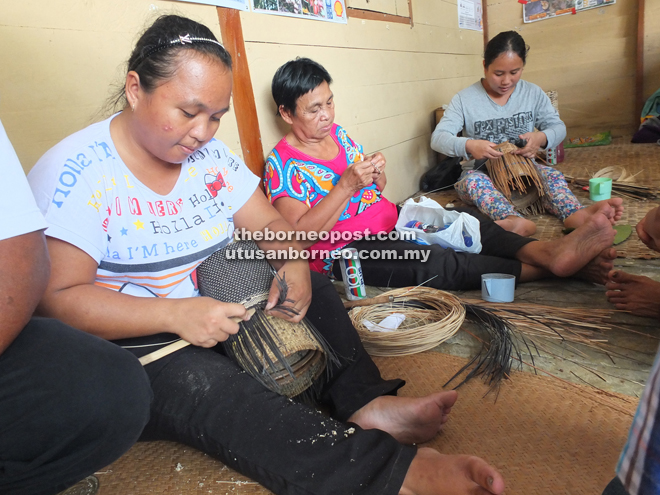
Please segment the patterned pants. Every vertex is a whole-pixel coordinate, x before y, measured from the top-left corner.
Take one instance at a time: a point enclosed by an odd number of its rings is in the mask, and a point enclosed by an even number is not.
[[[512,215],[523,217],[500,191],[496,189],[490,177],[481,171],[471,170],[455,184],[455,188],[461,200],[468,204],[474,204],[484,213],[494,220],[500,220]],[[540,164],[536,164],[544,184],[544,194],[542,198],[542,204],[546,212],[559,218],[562,222],[572,214],[584,207],[570,190],[562,173],[553,168]]]

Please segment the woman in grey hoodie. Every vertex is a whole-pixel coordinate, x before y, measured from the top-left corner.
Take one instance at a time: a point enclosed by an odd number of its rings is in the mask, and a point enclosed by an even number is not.
[[[495,147],[505,141],[525,140],[526,144],[514,153],[533,159],[539,149],[558,146],[566,136],[566,128],[547,96],[540,87],[521,79],[528,50],[523,38],[515,31],[501,32],[488,42],[484,55],[484,78],[454,96],[432,135],[431,146],[434,150],[449,156],[461,156],[467,159],[463,164],[463,174],[455,187],[462,200],[469,204],[473,204],[507,230],[526,236],[536,232],[535,224],[518,213],[508,199],[495,188],[491,180],[477,161],[502,156]],[[622,217],[622,198],[614,198],[595,203],[587,207],[583,206],[570,190],[562,174],[554,168],[536,164],[546,187],[542,198],[545,211],[559,218],[567,228],[578,228],[593,214],[604,213],[613,224]],[[456,135],[462,130],[462,138]]]

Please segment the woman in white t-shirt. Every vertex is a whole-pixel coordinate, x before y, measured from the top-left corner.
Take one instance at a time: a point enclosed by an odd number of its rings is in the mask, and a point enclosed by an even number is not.
[[[288,303],[299,315],[287,318],[297,322],[306,314],[340,357],[338,363],[330,365],[331,380],[321,379],[318,386],[321,403],[333,417],[268,390],[215,348],[239,327],[231,318],[248,318],[244,307],[197,295],[194,270],[207,257],[230,241],[234,228],[252,231],[293,231],[257,187],[259,181],[225,145],[212,139],[229,107],[232,83],[231,59],[207,27],[178,16],[162,16],[142,35],[128,62],[122,112],[67,138],[44,155],[28,177],[39,205],[49,224],[47,234],[54,272],[39,310],[89,332],[120,343],[140,356],[181,337],[194,344],[146,366],[154,394],[150,421],[141,438],[180,441],[212,455],[278,493],[431,494],[448,485],[457,493],[502,493],[504,485],[500,474],[478,457],[444,456],[431,449],[418,450],[413,444],[429,440],[439,431],[456,399],[456,392],[441,392],[422,398],[399,398],[394,395],[403,382],[383,379],[362,346],[332,285],[322,276],[311,276],[305,260],[284,260],[271,263],[288,282]],[[296,242],[259,241],[260,249],[300,249]],[[272,308],[280,291],[274,283],[267,308]]]

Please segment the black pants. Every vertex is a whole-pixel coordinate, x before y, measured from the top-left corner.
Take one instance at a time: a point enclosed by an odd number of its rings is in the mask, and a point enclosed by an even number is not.
[[[394,393],[404,383],[400,380],[385,381],[363,347],[334,288],[326,277],[312,273],[313,299],[307,315],[340,357],[340,365],[331,369],[331,378],[321,385],[321,405],[330,412],[330,417],[313,408],[274,393],[265,388],[217,350],[189,347],[146,366],[155,396],[150,421],[143,434],[143,440],[162,439],[182,442],[217,458],[236,470],[249,476],[277,494],[308,495],[383,495],[397,495],[417,448],[400,444],[392,437],[381,430],[363,430],[356,425],[343,422],[357,410],[378,396]]]
[[[397,287],[416,286],[425,282],[425,286],[446,290],[463,290],[478,289],[481,284],[481,275],[485,273],[504,273],[514,275],[518,281],[521,271],[521,262],[515,259],[516,253],[525,245],[535,240],[505,230],[481,213],[459,208],[457,211],[466,211],[478,219],[480,223],[482,250],[479,254],[465,253],[443,248],[438,245],[424,246],[405,241],[356,240],[345,246],[359,250],[396,251],[395,259],[362,259],[361,264],[365,285],[386,287]],[[431,251],[426,263],[421,262],[421,256],[413,260],[405,259],[406,251]],[[333,268],[333,274],[337,279],[342,280],[340,261],[335,261]]]
[[[59,492],[116,460],[134,444],[148,420],[151,394],[146,374],[134,356],[109,342],[73,329],[53,319],[33,318],[26,327],[0,357],[0,492],[4,495],[51,495]]]
[[[629,495],[619,478],[615,476],[610,482],[604,490],[602,495]]]

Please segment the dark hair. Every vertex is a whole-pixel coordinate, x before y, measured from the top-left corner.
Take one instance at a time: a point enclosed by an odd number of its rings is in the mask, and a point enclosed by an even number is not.
[[[232,67],[231,57],[224,47],[215,43],[217,39],[209,28],[193,20],[177,15],[163,15],[158,18],[139,38],[128,61],[127,72],[134,71],[139,75],[141,87],[148,93],[154,90],[161,82],[172,78],[178,68],[177,57],[182,51],[194,51],[220,60],[230,71]],[[114,107],[125,102],[125,94],[123,84],[113,101]],[[171,41],[196,37],[198,40],[192,42],[176,43]],[[212,40],[210,41],[200,41],[199,39]]]
[[[484,62],[486,68],[498,57],[503,53],[510,52],[516,53],[521,59],[524,65],[526,62],[526,57],[529,49],[521,35],[514,31],[509,31],[505,32],[501,32],[489,41],[485,49],[484,56]]]
[[[329,84],[332,82],[332,78],[325,68],[318,63],[308,58],[297,58],[284,64],[278,69],[273,77],[271,88],[273,98],[277,106],[278,112],[281,105],[294,115],[298,98],[313,90],[325,81]]]

